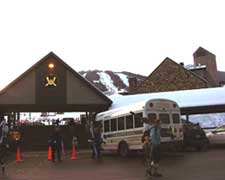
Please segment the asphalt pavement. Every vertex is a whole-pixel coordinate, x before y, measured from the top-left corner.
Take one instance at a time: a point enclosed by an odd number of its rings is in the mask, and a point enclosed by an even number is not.
[[[144,180],[151,179],[174,180],[224,180],[225,174],[224,167],[225,169],[225,148],[218,148],[216,149],[211,149],[205,152],[194,152],[196,151],[173,153],[163,153],[160,165],[160,171],[164,176],[160,178],[150,177],[145,177],[145,168],[140,155],[133,155],[127,158],[123,159],[114,154],[113,155],[109,154],[104,155],[101,161],[91,160],[91,151],[82,151],[77,154],[77,160],[70,160],[70,151],[63,157],[63,161],[53,163],[47,160],[47,152],[30,152],[22,153],[22,158],[23,162],[17,163],[12,159],[7,165],[5,174],[0,174],[0,179],[15,180],[68,180],[72,179],[91,180]]]

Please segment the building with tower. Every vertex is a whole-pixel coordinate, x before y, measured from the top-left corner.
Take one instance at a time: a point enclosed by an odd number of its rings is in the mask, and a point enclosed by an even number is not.
[[[169,58],[165,58],[160,64],[143,82],[139,83],[138,84],[134,77],[129,80],[130,86],[129,93],[132,94],[146,93],[155,92],[172,91],[192,89],[196,89],[212,87],[217,87],[225,85],[225,72],[221,71],[218,71],[217,66],[216,60],[216,56],[212,53],[205,49],[200,47],[193,53],[193,60],[195,62],[191,65],[184,65],[184,63],[177,63]]]

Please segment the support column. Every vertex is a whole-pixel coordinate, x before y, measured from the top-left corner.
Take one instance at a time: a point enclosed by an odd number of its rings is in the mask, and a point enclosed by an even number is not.
[[[11,122],[12,120],[13,127],[16,127],[16,113],[15,112],[11,112],[10,116]]]
[[[20,119],[20,112],[16,112],[16,121],[19,121]]]
[[[189,121],[189,116],[190,115],[186,114],[186,120]]]

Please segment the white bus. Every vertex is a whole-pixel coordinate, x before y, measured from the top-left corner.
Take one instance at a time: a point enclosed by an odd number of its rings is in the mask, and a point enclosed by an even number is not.
[[[103,130],[103,134],[106,143],[102,146],[104,150],[110,150],[118,151],[119,155],[123,157],[128,155],[129,151],[134,150],[142,150],[142,145],[141,138],[144,131],[150,129],[155,118],[159,118],[161,123],[161,144],[174,144],[174,142],[183,142],[182,122],[180,116],[180,109],[176,102],[166,99],[150,99],[152,100],[145,101],[141,103],[129,105],[124,107],[114,109],[99,113],[96,116],[96,121],[102,123]]]

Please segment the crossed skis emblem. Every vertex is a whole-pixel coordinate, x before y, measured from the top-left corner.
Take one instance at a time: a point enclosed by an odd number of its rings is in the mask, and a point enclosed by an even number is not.
[[[56,86],[56,77],[55,76],[52,78],[51,79],[48,75],[46,78],[47,82],[45,85],[46,87],[51,86],[57,87]]]

